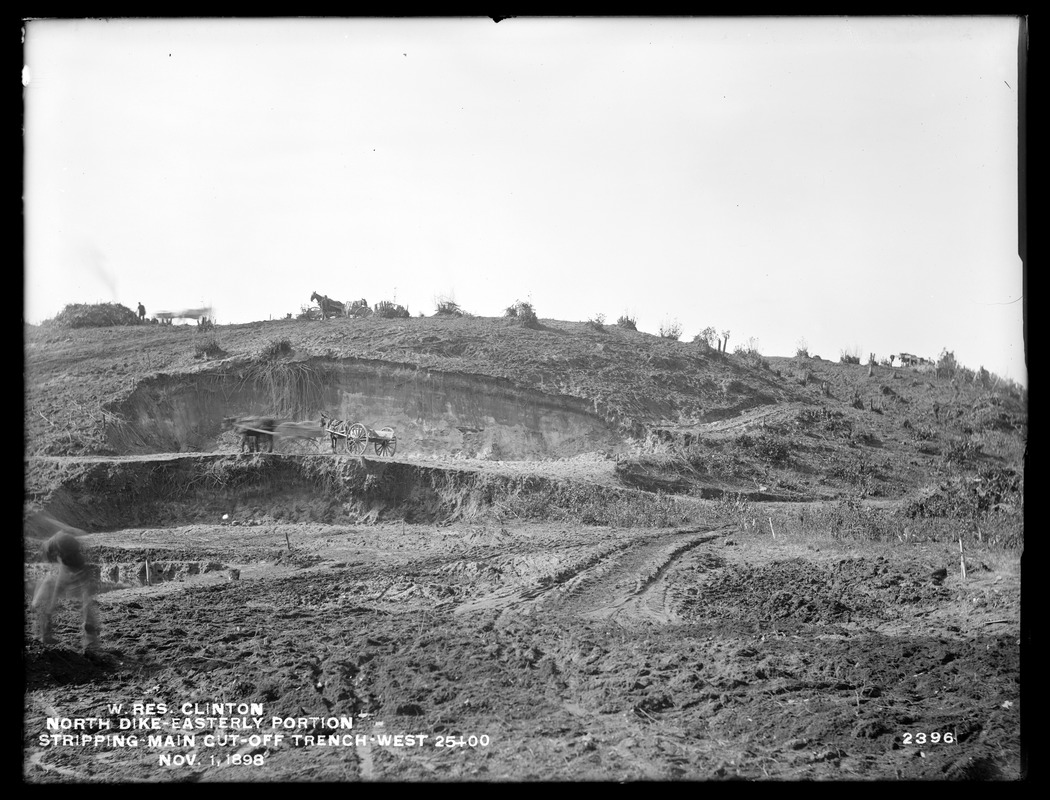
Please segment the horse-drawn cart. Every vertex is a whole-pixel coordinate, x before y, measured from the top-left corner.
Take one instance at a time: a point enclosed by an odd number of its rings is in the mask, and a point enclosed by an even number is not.
[[[393,427],[385,427],[378,429],[372,429],[358,422],[344,427],[330,425],[325,428],[332,437],[333,449],[336,441],[341,439],[346,452],[357,455],[364,454],[369,444],[373,445],[374,453],[379,456],[393,456],[396,451],[397,441]]]

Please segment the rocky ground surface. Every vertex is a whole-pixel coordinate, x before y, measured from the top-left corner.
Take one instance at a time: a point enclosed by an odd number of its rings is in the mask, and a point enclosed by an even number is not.
[[[67,601],[56,618],[59,645],[25,642],[24,778],[31,783],[103,782],[502,781],[1013,779],[1020,777],[1020,563],[1002,550],[969,550],[963,577],[958,551],[948,544],[845,542],[819,532],[790,536],[714,522],[681,529],[616,529],[553,524],[415,525],[221,525],[114,530],[83,538],[102,576],[102,647],[84,652],[78,647],[76,603]],[[219,712],[188,704],[248,704]],[[29,563],[27,589],[43,566]]]

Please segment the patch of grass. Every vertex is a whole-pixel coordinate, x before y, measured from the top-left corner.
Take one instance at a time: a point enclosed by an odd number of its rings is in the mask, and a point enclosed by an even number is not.
[[[218,341],[213,335],[195,343],[195,358],[221,358],[227,354],[220,345]]]
[[[747,530],[756,526],[757,520],[760,515],[754,504],[741,493],[724,493],[715,503],[714,513],[719,519],[736,525],[743,530]]]
[[[272,340],[260,350],[258,356],[260,360],[267,361],[273,361],[285,356],[291,355],[294,351],[291,342],[286,338],[278,340]]]
[[[617,326],[624,329],[636,331],[637,329],[636,319],[634,317],[624,314],[617,319]]]
[[[670,527],[696,522],[704,516],[704,510],[693,502],[683,502],[669,495],[644,493],[640,494],[605,490],[583,484],[541,484],[525,481],[496,502],[504,515],[529,520],[553,520],[611,527]]]
[[[764,432],[754,437],[749,434],[741,434],[735,440],[735,445],[739,448],[748,451],[760,460],[770,464],[782,464],[788,461],[792,450],[797,445],[786,437],[776,433]]]

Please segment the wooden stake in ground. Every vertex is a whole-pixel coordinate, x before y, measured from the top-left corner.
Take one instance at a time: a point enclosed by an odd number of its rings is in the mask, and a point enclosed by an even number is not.
[[[768,518],[770,529],[771,527],[771,532],[774,539],[775,539],[775,530],[772,522],[771,517]]]
[[[287,529],[285,532],[286,544],[289,551],[290,553],[292,549],[290,542],[290,538]]]
[[[963,544],[962,537],[960,534],[959,541],[960,557],[961,575],[963,580],[967,579],[966,578],[966,570],[964,557],[963,552]]]

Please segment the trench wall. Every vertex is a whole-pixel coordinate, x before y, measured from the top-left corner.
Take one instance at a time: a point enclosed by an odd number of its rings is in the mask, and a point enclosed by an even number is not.
[[[239,449],[239,441],[222,421],[229,416],[262,415],[295,422],[319,420],[322,411],[337,419],[361,423],[373,428],[394,427],[398,455],[482,458],[497,460],[532,460],[568,457],[595,452],[617,453],[625,451],[625,438],[584,400],[521,388],[505,380],[425,370],[380,361],[315,359],[310,361],[270,365],[225,366],[191,375],[159,375],[142,382],[126,400],[107,409],[107,441],[116,454],[223,452]],[[306,448],[331,450],[328,440],[278,437],[277,450],[301,453]]]
[[[677,524],[692,514],[689,503],[630,489],[551,480],[541,476],[492,475],[470,470],[353,456],[224,455],[202,454],[134,459],[123,458],[80,460],[57,457],[38,457],[26,460],[25,509],[28,515],[40,510],[89,532],[134,527],[169,527],[194,524],[367,523],[396,520],[414,523],[439,523],[504,515],[517,519],[577,519],[587,524],[616,524],[628,508],[632,524],[656,527]]]

